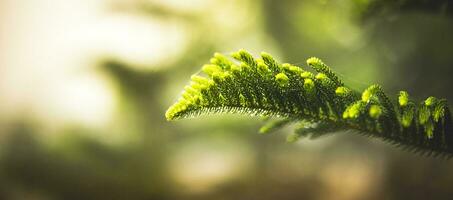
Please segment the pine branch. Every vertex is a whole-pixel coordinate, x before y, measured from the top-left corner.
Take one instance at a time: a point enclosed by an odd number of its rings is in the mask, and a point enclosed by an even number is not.
[[[232,61],[223,55],[216,53],[207,65],[202,67],[203,75],[192,75],[190,85],[186,86],[181,98],[166,111],[166,119],[171,120],[194,117],[204,114],[227,113],[237,113],[250,115],[271,116],[283,118],[279,121],[270,122],[261,129],[263,133],[279,128],[291,122],[303,122],[306,126],[299,128],[289,141],[304,136],[314,138],[341,130],[355,130],[359,133],[374,137],[378,137],[395,144],[419,151],[447,156],[453,156],[453,136],[451,115],[446,100],[430,97],[423,102],[417,103],[410,99],[407,92],[401,90],[397,101],[392,101],[379,85],[373,85],[360,93],[346,86],[330,68],[317,58],[308,58],[307,63],[314,73],[300,67],[286,63],[281,65],[275,61],[272,56],[266,53],[262,53],[260,58],[256,59],[246,51],[241,50],[231,55],[237,62]]]

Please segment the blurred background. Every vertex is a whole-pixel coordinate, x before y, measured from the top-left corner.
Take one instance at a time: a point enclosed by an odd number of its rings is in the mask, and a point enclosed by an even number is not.
[[[351,134],[340,134],[316,140],[302,140],[293,144],[284,141],[291,127],[270,135],[256,135],[262,122],[255,118],[232,115],[202,117],[197,119],[166,122],[164,112],[177,98],[184,85],[215,52],[228,53],[243,48],[257,55],[262,51],[269,52],[280,61],[303,65],[308,57],[316,56],[324,60],[352,87],[363,89],[374,83],[382,84],[389,94],[395,94],[402,89],[407,90],[416,99],[421,100],[432,95],[453,100],[453,5],[450,1],[406,0],[313,0],[307,1],[233,0],[0,0],[0,199],[12,200],[95,199],[264,199],[450,199],[453,195],[453,161],[422,157],[399,149],[380,141]]]

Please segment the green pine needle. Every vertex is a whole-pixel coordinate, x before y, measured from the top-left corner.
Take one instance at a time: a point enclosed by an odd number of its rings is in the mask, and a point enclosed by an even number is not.
[[[289,136],[288,140],[293,141],[302,136],[309,135],[313,138],[340,130],[355,130],[360,133],[381,138],[387,141],[416,150],[425,150],[425,152],[449,156],[453,155],[453,140],[451,127],[452,123],[451,116],[446,100],[430,97],[421,103],[416,103],[410,99],[407,92],[401,91],[396,101],[392,101],[383,90],[380,85],[375,84],[360,93],[346,86],[331,69],[318,58],[311,57],[306,61],[312,72],[295,65],[277,63],[269,53],[261,53],[261,58],[256,59],[249,53],[243,50],[231,54],[235,62],[217,52],[207,65],[202,67],[203,74],[193,75],[190,84],[186,86],[179,100],[167,110],[166,115],[167,120],[195,117],[204,114],[227,113],[237,113],[249,115],[272,116],[283,119],[271,122],[261,128],[260,132],[265,133],[279,128],[291,122],[298,122],[308,123],[308,128],[297,129],[295,134]]]

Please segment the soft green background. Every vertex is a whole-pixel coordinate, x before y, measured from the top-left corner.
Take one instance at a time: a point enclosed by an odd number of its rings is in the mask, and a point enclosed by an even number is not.
[[[167,123],[164,116],[165,111],[177,98],[184,85],[215,52],[228,53],[243,48],[257,55],[262,51],[269,52],[281,62],[287,62],[304,66],[306,58],[313,56],[319,57],[336,71],[347,84],[361,90],[374,83],[380,83],[389,94],[396,94],[400,89],[409,91],[413,98],[421,100],[431,95],[453,100],[453,5],[447,1],[401,1],[354,0],[282,1],[262,0],[118,1],[103,1],[103,12],[130,17],[124,26],[107,29],[100,38],[83,37],[78,41],[50,50],[38,31],[16,28],[35,23],[44,26],[48,21],[30,20],[47,13],[27,6],[27,1],[4,0],[0,7],[5,28],[0,29],[4,45],[0,45],[3,72],[0,100],[7,103],[0,107],[0,199],[256,199],[450,199],[453,195],[453,161],[422,157],[399,149],[377,140],[346,133],[314,140],[302,140],[294,144],[284,142],[286,136],[292,131],[289,127],[271,135],[257,135],[261,123],[258,119],[241,116],[211,116]],[[63,106],[54,107],[52,92],[28,94],[40,86],[44,92],[48,87],[34,83],[35,71],[44,73],[43,78],[58,76],[53,70],[42,72],[43,67],[30,71],[32,67],[45,61],[28,59],[27,52],[17,51],[14,37],[28,38],[31,45],[21,45],[26,49],[33,47],[35,52],[48,50],[53,60],[76,44],[86,41],[95,48],[104,46],[97,41],[117,35],[120,41],[114,48],[106,45],[107,53],[87,53],[92,56],[78,58],[77,62],[79,67],[66,73],[88,75],[107,87],[110,95],[101,100],[95,94],[85,102],[84,91],[98,87],[97,82],[80,80],[85,86],[78,92],[60,95]],[[135,21],[139,21],[152,32],[170,29],[170,33],[150,34],[150,43],[146,34],[120,34],[134,25]],[[20,90],[8,73],[19,67],[16,77],[32,80],[24,85],[28,90]],[[87,28],[83,33],[62,29],[53,36],[63,38],[68,35],[94,34],[98,29]],[[89,11],[68,6],[68,19],[80,20]],[[19,20],[11,9],[21,10],[22,6],[35,11],[25,20]],[[98,112],[108,103],[110,111],[98,122]],[[48,10],[53,10],[53,2],[33,0],[35,7],[46,3]],[[69,21],[61,17],[61,23],[69,27],[85,26]],[[57,79],[56,85],[68,83],[67,79]],[[101,21],[92,28],[104,25],[103,18],[94,18]],[[88,107],[82,105],[92,102],[101,102]],[[136,47],[128,49],[127,43],[135,43]],[[22,60],[28,60],[30,65],[21,65]],[[150,59],[140,59],[148,54]],[[57,71],[65,66],[55,66]],[[60,112],[68,108],[69,112]],[[74,116],[81,113],[81,118]]]

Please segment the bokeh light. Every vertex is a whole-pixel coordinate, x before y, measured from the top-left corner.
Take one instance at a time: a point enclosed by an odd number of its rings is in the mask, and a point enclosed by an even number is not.
[[[164,112],[177,98],[184,85],[215,52],[228,53],[243,48],[256,55],[263,51],[271,53],[280,61],[304,66],[306,59],[312,56],[320,57],[334,69],[349,86],[360,89],[374,83],[382,84],[389,94],[395,94],[400,90],[407,90],[417,100],[426,98],[428,94],[452,100],[453,44],[453,12],[448,1],[411,1],[321,0],[317,1],[225,0],[74,0],[57,1],[46,0],[1,0],[0,9],[0,199],[265,199],[449,199],[453,194],[449,186],[453,183],[452,162],[426,157],[403,151],[383,142],[347,132],[313,140],[304,139],[294,143],[286,143],[284,138],[294,130],[291,126],[268,136],[255,134],[263,123],[260,119],[234,115],[209,116],[167,123]]]

